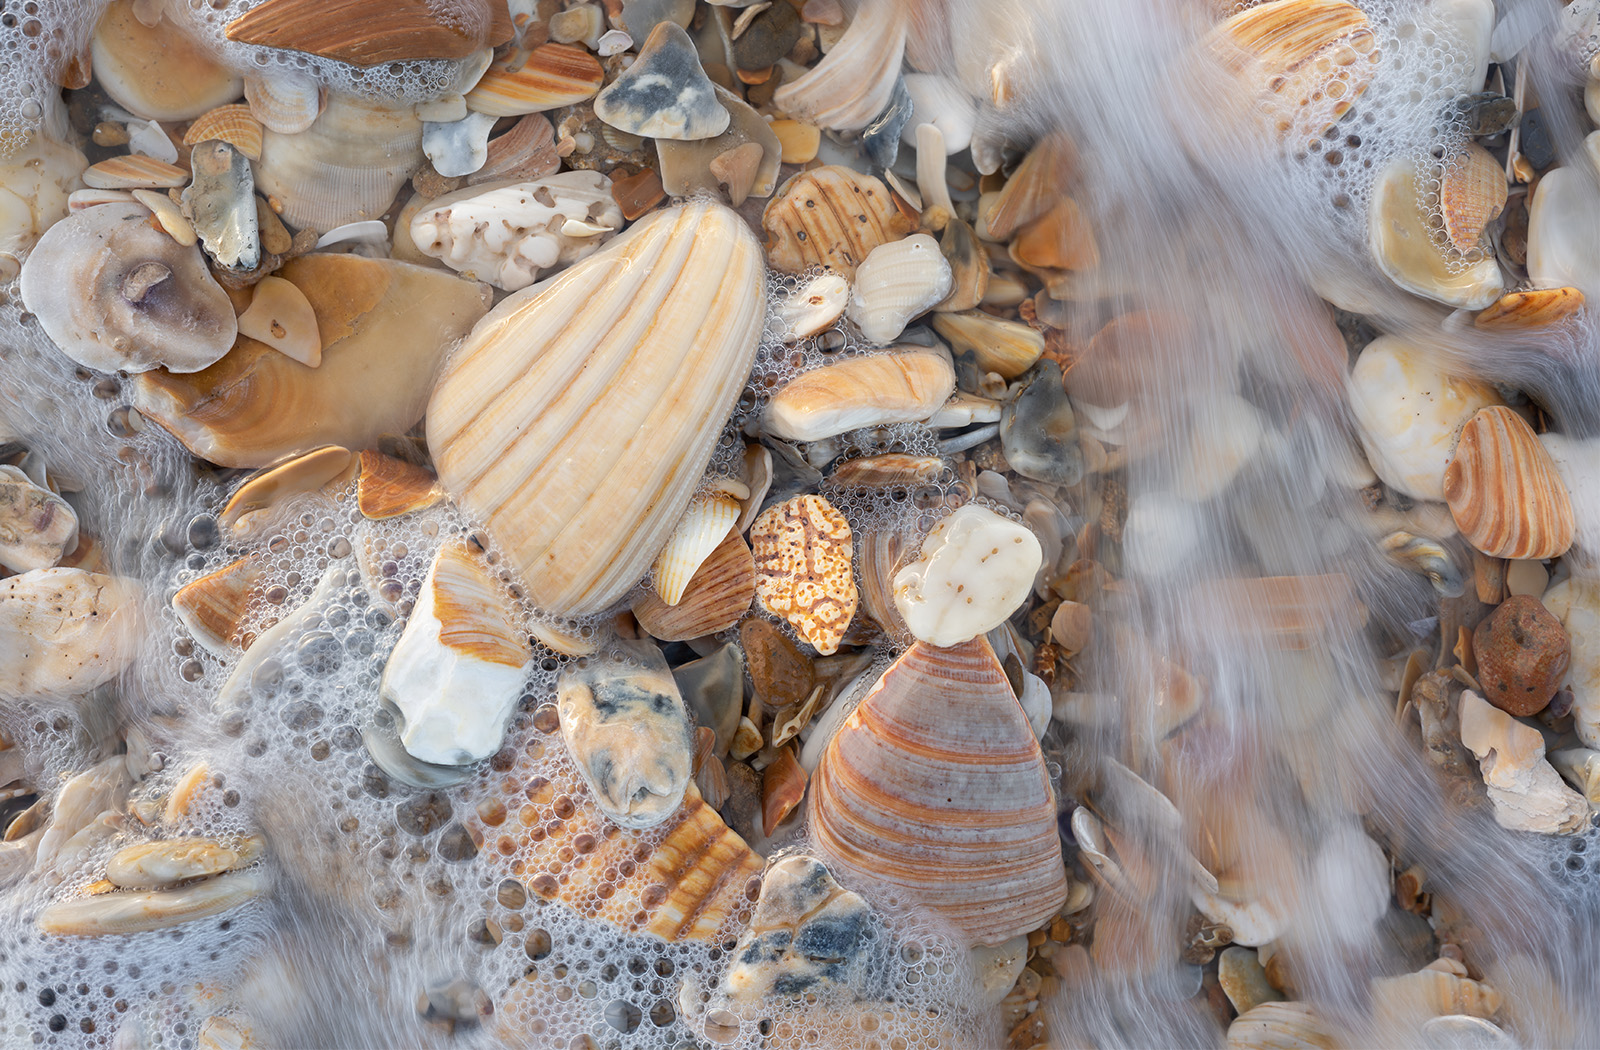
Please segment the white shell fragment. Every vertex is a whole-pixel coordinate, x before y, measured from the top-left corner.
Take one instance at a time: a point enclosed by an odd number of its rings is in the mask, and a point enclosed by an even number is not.
[[[913,234],[903,239],[876,246],[856,269],[847,314],[869,340],[879,344],[888,343],[899,336],[909,321],[921,315],[948,296],[952,283],[952,271],[940,250],[938,242],[926,234]]]
[[[0,581],[0,692],[12,697],[63,696],[84,693],[112,679],[134,659],[137,643],[137,593],[129,581],[80,569],[59,567],[33,570]]]
[[[700,63],[693,43],[684,29],[671,21],[662,21],[650,33],[634,63],[594,98],[594,113],[609,125],[641,137],[692,140],[711,138],[727,130],[731,117],[716,96],[713,84]]]
[[[0,566],[18,572],[53,567],[74,550],[78,541],[78,518],[72,507],[61,496],[33,482],[20,467],[4,465],[0,467]]]
[[[1585,798],[1563,783],[1555,768],[1546,760],[1543,734],[1467,690],[1460,695],[1461,742],[1477,757],[1497,823],[1509,829],[1550,834],[1565,834],[1579,830],[1587,820],[1588,806]]]
[[[1574,576],[1550,588],[1541,600],[1547,610],[1559,620],[1569,635],[1571,650],[1567,684],[1573,695],[1572,713],[1575,733],[1588,748],[1600,748],[1600,583],[1591,578]]]
[[[238,330],[241,335],[260,341],[309,367],[318,367],[322,356],[322,343],[315,314],[306,296],[293,284],[281,278],[267,275],[257,283],[249,306],[238,318]]]
[[[417,249],[457,270],[511,292],[526,288],[550,270],[565,267],[593,253],[623,225],[622,213],[611,194],[610,179],[596,171],[569,171],[526,182],[482,185],[450,193],[433,200],[412,218],[410,232]]]
[[[938,523],[923,542],[918,558],[895,574],[893,585],[894,603],[914,637],[931,645],[949,647],[986,633],[1006,620],[1027,598],[1044,556],[1039,541],[1028,528],[976,504],[967,504]]]
[[[519,697],[531,659],[531,646],[513,624],[509,605],[483,562],[468,552],[464,542],[442,546],[430,569],[404,632],[385,666],[379,694],[395,704],[405,718],[399,739],[411,755],[431,764],[460,765],[486,758],[499,748],[506,720]]]
[[[808,338],[831,326],[844,314],[850,297],[849,282],[840,274],[825,272],[813,278],[774,307],[774,317],[782,327],[782,335],[787,340]]]
[[[612,821],[627,828],[647,828],[665,821],[682,803],[692,770],[693,736],[686,707],[663,655],[648,641],[618,644],[619,653],[588,657],[586,665],[567,664],[558,682],[558,709],[562,735],[599,809]]]
[[[438,173],[446,178],[470,175],[482,168],[487,159],[487,145],[490,133],[498,118],[475,112],[469,112],[462,118],[448,123],[424,122],[421,147]]]
[[[943,150],[947,155],[958,153],[971,145],[977,118],[977,108],[973,99],[962,86],[947,77],[934,74],[911,73],[904,77],[905,87],[913,103],[913,118],[901,132],[901,139],[910,145],[917,145],[917,127],[924,123],[932,124],[942,134]]]

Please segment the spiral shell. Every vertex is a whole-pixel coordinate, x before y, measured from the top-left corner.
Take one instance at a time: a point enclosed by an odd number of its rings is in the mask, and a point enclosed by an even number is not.
[[[1571,500],[1552,459],[1527,423],[1505,406],[1492,406],[1479,410],[1466,425],[1444,477],[1444,495],[1456,524],[1473,547],[1493,557],[1516,559],[1543,559],[1559,556],[1572,545],[1575,523]]]

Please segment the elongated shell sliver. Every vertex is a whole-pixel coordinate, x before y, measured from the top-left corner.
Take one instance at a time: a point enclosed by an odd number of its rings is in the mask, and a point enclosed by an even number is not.
[[[435,388],[427,416],[427,439],[444,486],[504,549],[536,606],[563,615],[596,613],[615,603],[647,572],[687,508],[748,373],[765,320],[764,273],[760,246],[738,215],[724,206],[702,201],[655,213],[550,283],[505,300],[478,325]]]

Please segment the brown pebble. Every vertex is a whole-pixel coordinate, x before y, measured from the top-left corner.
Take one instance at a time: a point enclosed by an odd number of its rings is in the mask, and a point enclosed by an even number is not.
[[[635,175],[612,179],[612,195],[626,219],[631,221],[648,212],[666,196],[659,174],[653,169],[644,169]]]
[[[1478,665],[1478,679],[1489,702],[1518,717],[1532,716],[1545,708],[1562,682],[1569,665],[1570,639],[1560,623],[1535,597],[1516,594],[1500,604],[1492,615],[1479,624],[1472,639]]]

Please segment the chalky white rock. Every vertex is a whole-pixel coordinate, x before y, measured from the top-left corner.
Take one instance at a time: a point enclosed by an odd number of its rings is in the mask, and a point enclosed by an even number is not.
[[[899,571],[894,578],[894,603],[914,637],[932,645],[946,647],[963,643],[998,626],[1027,599],[1044,554],[1037,538],[1024,526],[983,507],[969,504],[954,512],[934,527],[922,544],[918,559]]]

